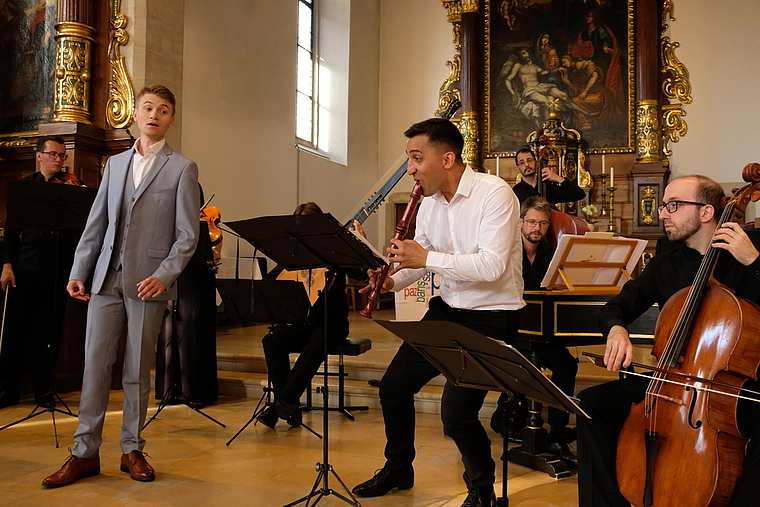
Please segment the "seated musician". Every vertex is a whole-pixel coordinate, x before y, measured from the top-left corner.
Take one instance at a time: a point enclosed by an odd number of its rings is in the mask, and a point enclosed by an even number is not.
[[[656,302],[661,306],[677,291],[692,284],[703,257],[711,244],[722,251],[715,268],[714,277],[741,297],[756,303],[760,302],[760,260],[758,250],[760,237],[753,232],[748,236],[737,223],[727,222],[716,230],[721,210],[722,189],[717,183],[703,176],[688,176],[673,180],[665,189],[664,203],[659,209],[659,218],[663,221],[668,240],[679,244],[652,258],[639,277],[626,283],[619,294],[605,305],[599,315],[600,326],[607,340],[604,362],[608,370],[614,371],[630,365],[633,357],[633,347],[626,327]],[[629,375],[621,379],[584,390],[579,395],[581,406],[592,419],[578,418],[578,470],[579,506],[630,506],[618,488],[616,472],[616,456],[619,434],[633,404],[644,400],[648,380]],[[742,474],[734,490],[729,507],[757,505],[760,485],[760,449],[757,437],[760,430],[760,407],[751,401],[739,400],[737,413],[738,427],[744,437],[749,438]],[[744,387],[757,392],[758,382],[748,381]],[[694,470],[700,470],[700,463],[693,463]],[[684,476],[686,481],[695,479]]]
[[[262,339],[269,377],[272,384],[275,401],[274,406],[270,406],[259,416],[258,421],[273,429],[279,418],[286,420],[292,426],[299,426],[301,422],[299,401],[304,392],[310,387],[311,381],[324,359],[325,321],[325,294],[321,293],[310,311],[314,316],[314,324],[279,324]],[[329,350],[344,344],[349,333],[348,304],[346,292],[346,275],[359,280],[366,279],[366,272],[362,270],[348,270],[335,273],[335,278],[327,295],[328,302],[327,323],[327,345]],[[322,210],[316,203],[309,202],[298,205],[293,215],[321,214]],[[265,278],[276,279],[284,269],[277,265]],[[301,352],[292,369],[290,368],[289,353]],[[357,229],[362,233],[361,227],[355,222]]]
[[[585,198],[586,194],[575,181],[565,178],[551,171],[548,167],[543,167],[541,177],[545,185],[545,198],[553,204],[577,201]],[[529,196],[539,196],[537,176],[537,161],[533,152],[527,148],[522,148],[516,152],[515,161],[518,170],[522,176],[522,181],[514,186],[513,190],[522,204]]]
[[[546,199],[536,196],[528,197],[522,204],[520,212],[523,250],[523,277],[525,290],[539,290],[554,253],[554,248],[550,247],[544,239],[547,233],[553,207]],[[567,396],[573,396],[578,365],[575,357],[564,347],[547,347],[540,350],[539,354],[541,365],[552,371],[552,380]],[[520,400],[510,400],[506,394],[502,394],[499,399],[497,408],[492,417],[491,428],[514,441],[518,440],[527,416],[526,401],[522,396]],[[550,406],[548,420],[550,427],[549,437],[550,441],[548,450],[570,464],[577,465],[577,459],[567,445],[575,439],[573,431],[567,427],[570,413]],[[511,420],[504,421],[504,408],[505,404],[509,407],[519,404],[520,408]]]

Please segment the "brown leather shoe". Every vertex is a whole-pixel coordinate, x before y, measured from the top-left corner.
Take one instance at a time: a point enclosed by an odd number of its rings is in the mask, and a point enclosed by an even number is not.
[[[142,481],[146,482],[155,480],[155,471],[147,461],[143,452],[137,451],[133,451],[128,454],[122,454],[120,470],[123,472],[128,472],[133,480]]]
[[[59,470],[42,481],[42,486],[49,488],[55,488],[65,486],[73,483],[81,478],[94,476],[100,474],[100,462],[98,454],[91,458],[82,458],[71,454]]]

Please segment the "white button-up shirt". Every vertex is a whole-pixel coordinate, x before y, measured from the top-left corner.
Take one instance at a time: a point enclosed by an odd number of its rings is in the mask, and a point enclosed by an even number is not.
[[[139,138],[135,143],[135,152],[132,161],[133,182],[135,188],[138,188],[141,182],[152,166],[157,153],[161,151],[166,141],[164,139],[148,147],[143,149],[145,155],[140,155],[138,148],[140,140]]]
[[[426,269],[405,269],[393,275],[394,291],[399,291],[431,270],[440,276],[440,295],[449,306],[462,309],[483,310],[516,310],[523,307],[522,244],[519,221],[519,202],[511,188],[500,177],[476,172],[467,165],[461,178],[456,192],[449,203],[440,191],[423,199],[417,216],[415,240],[428,251]]]

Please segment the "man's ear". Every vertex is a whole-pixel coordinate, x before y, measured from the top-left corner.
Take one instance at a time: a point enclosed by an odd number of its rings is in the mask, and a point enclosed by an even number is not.
[[[443,164],[445,169],[451,169],[454,165],[456,161],[456,156],[453,151],[448,151],[443,154]]]
[[[709,204],[702,207],[701,217],[701,221],[705,223],[709,222],[715,218],[715,208]]]

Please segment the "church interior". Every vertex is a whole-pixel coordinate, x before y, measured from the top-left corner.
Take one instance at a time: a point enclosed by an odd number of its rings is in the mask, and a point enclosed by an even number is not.
[[[458,100],[452,119],[465,138],[464,161],[475,170],[499,176],[512,186],[519,180],[514,153],[525,145],[559,155],[558,170],[579,183],[587,197],[562,209],[599,231],[647,241],[642,261],[651,257],[663,229],[656,211],[669,180],[696,173],[716,180],[728,195],[743,184],[742,168],[757,161],[759,101],[752,98],[755,79],[760,80],[759,39],[760,3],[750,0],[717,3],[706,0],[301,0],[0,0],[0,223],[6,227],[9,183],[39,170],[34,144],[44,135],[64,138],[68,156],[64,170],[97,189],[108,157],[130,149],[140,134],[132,120],[135,96],[144,85],[163,83],[177,96],[176,121],[165,137],[171,147],[197,163],[204,199],[219,210],[223,241],[216,280],[258,279],[276,264],[224,225],[259,217],[290,214],[298,204],[313,201],[343,224],[357,215],[406,160],[404,131],[414,122],[444,114]],[[0,493],[6,506],[57,505],[68,501],[83,505],[291,505],[316,487],[318,465],[328,456],[338,478],[328,474],[333,493],[319,500],[324,505],[344,505],[341,495],[383,466],[384,431],[377,384],[402,340],[375,322],[359,315],[365,298],[349,283],[350,337],[371,340],[371,349],[328,359],[331,373],[345,367],[344,398],[350,417],[337,411],[305,410],[303,422],[319,434],[329,419],[328,444],[304,427],[245,425],[266,394],[267,368],[260,339],[268,333],[266,323],[247,321],[230,309],[234,302],[219,290],[214,381],[218,383],[218,400],[201,408],[168,404],[144,431],[157,476],[155,483],[130,482],[117,468],[122,393],[116,366],[105,425],[101,475],[62,489],[46,490],[39,483],[65,461],[77,423],[71,414],[48,412],[18,424],[35,406],[29,387],[18,405],[0,409]],[[417,478],[414,488],[360,501],[363,506],[459,506],[467,492],[461,478],[464,468],[454,443],[444,435],[439,411],[444,379],[439,376],[417,396]],[[509,462],[507,477],[509,505],[516,507],[577,507],[576,471],[548,472]],[[80,398],[86,303],[68,301],[55,382],[62,404],[76,413]],[[407,175],[391,188],[363,225],[371,244],[383,251],[406,205],[413,181]],[[617,377],[582,357],[583,352],[605,353],[600,339],[568,347],[579,360],[576,391]],[[597,61],[583,54],[579,42],[592,23],[604,23],[615,41],[611,59]],[[502,489],[502,438],[487,425],[499,394],[490,392],[481,412],[497,465],[497,495]],[[650,333],[644,331],[635,348],[636,360],[652,365]],[[375,321],[398,318],[392,296],[378,301]],[[309,390],[315,407],[322,406],[322,376],[315,377]],[[582,64],[606,75],[604,86],[583,74]],[[331,407],[337,404],[338,376],[329,378]],[[151,394],[148,418],[157,410],[161,396]],[[755,221],[755,204],[748,204],[745,222]]]

